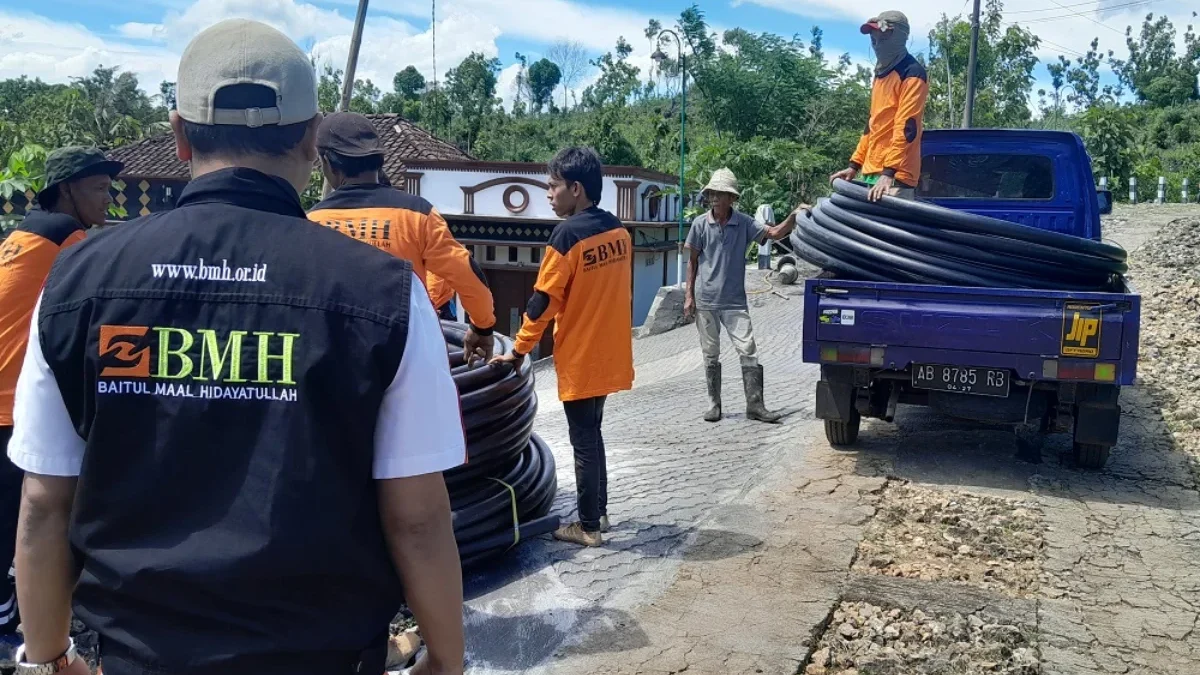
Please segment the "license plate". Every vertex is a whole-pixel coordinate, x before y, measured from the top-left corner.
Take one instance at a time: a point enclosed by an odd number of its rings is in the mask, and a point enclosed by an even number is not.
[[[1009,394],[1010,386],[1009,370],[941,365],[915,364],[912,371],[912,385],[918,388],[956,393],[1006,398]]]

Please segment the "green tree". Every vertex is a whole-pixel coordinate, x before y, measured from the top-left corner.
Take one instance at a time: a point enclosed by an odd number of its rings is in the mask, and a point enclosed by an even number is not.
[[[447,97],[452,117],[451,129],[455,141],[469,153],[488,119],[495,114],[499,106],[496,96],[497,78],[500,67],[498,59],[485,57],[482,53],[472,52],[462,63],[447,74]]]
[[[553,106],[552,99],[553,93],[562,80],[562,74],[559,66],[547,59],[542,58],[530,66],[528,72],[528,82],[532,103],[532,107],[535,112],[541,112],[546,106]]]
[[[627,61],[632,52],[632,48],[624,38],[620,36],[614,52],[608,52],[591,63],[601,71],[597,82],[584,90],[583,103],[586,108],[596,110],[609,106],[625,106],[633,95],[640,89],[640,69]]]
[[[1035,54],[1041,40],[1029,30],[1013,25],[1006,26],[1002,18],[1003,4],[998,0],[988,0],[981,21],[977,60],[974,124],[981,127],[1026,127],[1032,119],[1029,97],[1038,60]],[[960,16],[943,17],[929,34],[930,56],[928,63],[930,91],[926,120],[928,126],[952,128],[960,125],[965,105],[966,78],[971,32],[970,22]]]
[[[393,79],[393,84],[394,92],[402,97],[407,101],[416,101],[425,90],[427,85],[425,77],[413,66],[409,65],[404,69],[396,73]]]
[[[1177,53],[1176,47],[1177,37],[1175,27],[1166,16],[1157,17],[1150,13],[1144,20],[1139,36],[1135,39],[1132,26],[1126,28],[1127,59],[1110,58],[1109,62],[1122,84],[1130,89],[1138,99],[1157,107],[1165,107],[1200,100],[1197,80],[1200,75],[1200,39],[1189,24],[1183,37],[1183,52]]]
[[[72,79],[72,86],[81,92],[92,108],[92,115],[87,133],[91,141],[105,149],[161,132],[166,129],[166,109],[155,104],[146,93],[140,89],[137,76],[130,72],[120,72],[119,68],[98,66],[90,76]]]
[[[1128,109],[1114,105],[1097,105],[1085,110],[1079,122],[1080,131],[1092,160],[1093,171],[1097,178],[1106,177],[1117,180],[1130,176],[1133,168],[1134,156],[1131,141],[1136,132],[1133,115]]]

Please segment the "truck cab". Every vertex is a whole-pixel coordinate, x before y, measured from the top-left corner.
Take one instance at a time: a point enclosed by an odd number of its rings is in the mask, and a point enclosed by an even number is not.
[[[824,276],[806,281],[803,338],[804,360],[822,365],[816,398],[816,415],[824,420],[828,440],[837,446],[855,443],[863,416],[893,421],[899,405],[924,405],[951,416],[1001,424],[1036,424],[1041,431],[1073,433],[1076,463],[1086,467],[1102,467],[1117,439],[1120,417],[1119,390],[1135,382],[1141,299],[1127,286],[1108,293],[841,280]],[[1095,188],[1089,158],[1078,135],[1062,132],[990,130],[929,131],[925,136],[918,199],[943,206],[1077,237],[1101,240],[1101,215],[1112,207],[1110,195]]]

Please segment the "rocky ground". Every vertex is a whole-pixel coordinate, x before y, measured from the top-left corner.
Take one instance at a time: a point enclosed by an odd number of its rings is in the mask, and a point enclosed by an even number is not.
[[[1040,565],[1043,555],[1043,525],[1039,507],[1033,503],[1004,498],[943,491],[900,484],[886,490],[880,509],[859,546],[859,555],[853,568],[857,572],[931,581],[942,580],[968,583],[1018,596],[1027,596],[1037,589]]]
[[[922,610],[885,609],[866,602],[842,602],[834,612],[830,626],[804,670],[804,675],[1034,675],[1041,672],[1032,627],[996,622],[979,612],[966,614],[928,615]]]
[[[1129,276],[1142,293],[1142,322],[1140,380],[1162,409],[1163,416],[1179,449],[1200,460],[1200,392],[1196,385],[1200,370],[1200,216],[1176,220],[1166,225],[1152,244],[1134,253],[1135,266]]]

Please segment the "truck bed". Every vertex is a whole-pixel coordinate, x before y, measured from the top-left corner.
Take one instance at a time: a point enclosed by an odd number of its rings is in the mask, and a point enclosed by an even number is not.
[[[860,356],[869,352],[869,361],[858,363],[888,370],[905,371],[914,363],[1013,369],[1018,380],[1056,380],[1058,371],[1109,363],[1115,368],[1115,385],[1132,385],[1136,376],[1140,298],[1131,287],[1120,293],[978,288],[880,282],[850,281],[818,278],[806,280],[803,353],[805,362],[830,363],[839,348]]]

